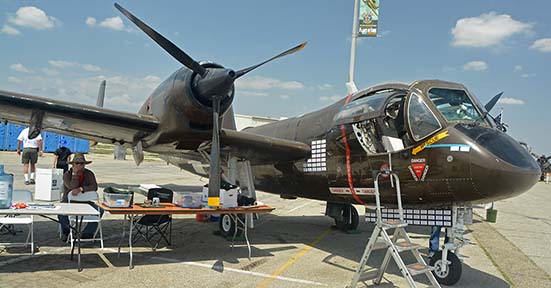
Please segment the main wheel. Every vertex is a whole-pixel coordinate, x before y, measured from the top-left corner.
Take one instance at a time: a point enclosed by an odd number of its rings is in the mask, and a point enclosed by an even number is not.
[[[236,226],[235,220],[228,214],[224,214],[220,216],[219,225],[219,230],[222,236],[227,237],[233,237],[235,232]],[[241,231],[239,228],[237,231],[237,236],[241,235]]]
[[[442,260],[442,251],[438,251],[429,261],[429,265],[435,267],[433,273],[438,282],[442,284],[450,286],[456,284],[459,280],[461,276],[462,272],[462,264],[457,256],[453,252],[449,251],[447,255],[447,260],[451,262],[444,271],[443,267],[444,263]]]
[[[353,205],[343,205],[342,209],[341,210],[341,221],[335,219],[335,224],[338,229],[344,231],[356,230],[358,226],[359,222],[359,215],[357,211]]]

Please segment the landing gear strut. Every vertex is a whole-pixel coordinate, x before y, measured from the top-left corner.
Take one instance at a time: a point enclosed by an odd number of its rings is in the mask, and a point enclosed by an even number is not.
[[[359,215],[356,209],[353,205],[349,204],[343,204],[339,203],[327,202],[326,211],[326,215],[333,218],[335,221],[335,225],[339,230],[343,231],[347,231],[356,230],[358,226],[359,222]]]

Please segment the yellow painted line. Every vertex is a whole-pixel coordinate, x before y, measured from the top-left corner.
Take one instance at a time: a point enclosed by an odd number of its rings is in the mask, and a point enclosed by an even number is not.
[[[107,258],[103,253],[103,251],[102,253],[101,251],[97,253],[99,256],[109,268],[113,268],[114,266]]]
[[[266,288],[272,283],[274,279],[280,275],[303,256],[307,253],[317,244],[330,232],[332,228],[330,227],[324,231],[319,235],[317,236],[315,240],[303,248],[292,257],[277,270],[261,283],[256,288]]]

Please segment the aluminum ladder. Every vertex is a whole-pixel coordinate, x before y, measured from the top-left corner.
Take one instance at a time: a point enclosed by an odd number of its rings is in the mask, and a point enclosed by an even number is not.
[[[377,216],[376,225],[370,238],[365,248],[363,255],[349,287],[356,287],[358,282],[373,279],[374,285],[379,285],[390,261],[390,256],[394,259],[404,278],[408,281],[409,287],[416,288],[417,286],[412,276],[425,274],[434,288],[440,286],[433,274],[434,267],[428,266],[420,254],[418,250],[421,246],[412,242],[405,229],[408,225],[404,220],[401,198],[400,184],[399,179],[397,174],[391,171],[373,171],[376,202],[376,212]],[[395,181],[399,214],[399,220],[382,221],[379,187],[379,176],[386,176]],[[376,270],[377,274],[376,277],[371,277],[364,271],[372,251],[380,248],[387,248],[387,251],[380,267]],[[409,250],[418,262],[410,264],[405,264],[400,254]],[[394,228],[394,234],[390,238],[389,231]],[[369,271],[371,276],[373,271]]]

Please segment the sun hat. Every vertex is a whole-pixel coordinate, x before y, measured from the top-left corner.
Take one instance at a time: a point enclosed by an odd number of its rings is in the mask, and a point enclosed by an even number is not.
[[[70,164],[80,163],[89,164],[93,162],[91,161],[86,161],[84,154],[80,153],[76,153],[72,160],[73,161],[67,162]]]

